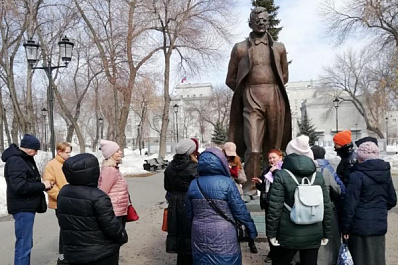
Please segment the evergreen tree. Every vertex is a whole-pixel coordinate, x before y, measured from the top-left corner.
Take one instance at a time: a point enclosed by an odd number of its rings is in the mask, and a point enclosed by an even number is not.
[[[226,130],[220,122],[217,122],[214,128],[214,130],[212,134],[212,139],[211,137],[212,142],[213,142],[218,145],[225,143],[227,138],[227,132]]]
[[[316,130],[308,117],[307,113],[305,112],[304,111],[304,115],[301,119],[301,122],[298,122],[299,130],[299,132],[297,136],[302,135],[307,135],[309,138],[309,142],[310,146],[314,145],[315,143],[318,139],[319,138],[316,133]]]
[[[252,0],[252,5],[255,6],[264,7],[267,11],[269,13],[270,23],[270,27],[269,32],[272,37],[277,42],[279,33],[282,29],[282,27],[276,27],[280,24],[280,20],[276,18],[279,7],[274,5],[274,0]]]

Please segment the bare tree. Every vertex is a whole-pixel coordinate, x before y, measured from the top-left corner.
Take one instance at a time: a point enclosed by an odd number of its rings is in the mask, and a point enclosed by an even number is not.
[[[139,39],[147,32],[150,21],[146,19],[147,15],[142,11],[140,1],[133,0],[129,1],[105,1],[99,0],[95,1],[77,0],[73,0],[88,30],[88,34],[95,44],[99,54],[108,81],[112,86],[114,93],[114,99],[115,103],[113,107],[114,113],[114,125],[115,139],[121,147],[125,145],[125,130],[133,91],[137,74],[139,70],[160,48],[158,48],[148,45],[141,49],[142,46],[134,46]],[[122,99],[121,106],[118,106],[118,93],[122,94]]]
[[[372,69],[375,56],[366,51],[361,51],[355,52],[351,50],[343,54],[337,56],[334,65],[325,67],[321,76],[323,86],[344,91],[349,95],[349,99],[364,119],[367,129],[377,134],[381,138],[385,138],[379,128],[383,126],[382,114],[385,113],[387,106],[387,98],[385,92],[385,90],[380,87],[380,83],[376,76],[372,74]]]
[[[190,0],[170,0],[164,1],[156,0],[152,0],[148,2],[148,7],[153,13],[154,25],[153,29],[160,32],[159,43],[162,47],[164,63],[164,78],[163,89],[164,105],[162,117],[162,125],[160,137],[159,156],[164,157],[166,150],[166,133],[168,128],[170,103],[171,100],[169,91],[172,56],[175,50],[177,56],[175,59],[178,63],[178,68],[186,71],[197,72],[199,68],[200,64],[205,64],[215,59],[219,54],[217,50],[221,45],[221,41],[227,41],[230,39],[229,28],[233,24],[231,18],[234,1],[230,1],[225,5],[225,1],[217,0],[200,0],[196,1]]]
[[[384,47],[391,44],[398,48],[398,1],[378,0],[352,0],[338,1],[342,3],[338,6],[335,0],[325,0],[322,5],[320,11],[321,15],[326,22],[328,36],[335,40],[338,45],[343,42],[349,37],[371,37]]]
[[[13,142],[18,142],[18,132],[27,133],[33,133],[35,126],[33,116],[32,89],[28,82],[28,86],[24,92],[23,98],[25,99],[24,104],[21,104],[22,100],[16,89],[16,83],[17,75],[15,71],[15,64],[18,52],[22,43],[25,32],[35,26],[34,21],[37,16],[38,10],[43,1],[29,1],[2,1],[0,8],[0,31],[1,35],[0,58],[1,77],[9,91],[12,104],[14,118],[12,124],[12,131],[11,133]],[[28,73],[28,79],[32,78]]]

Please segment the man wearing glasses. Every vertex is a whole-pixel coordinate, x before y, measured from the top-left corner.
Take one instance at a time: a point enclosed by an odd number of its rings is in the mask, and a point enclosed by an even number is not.
[[[232,51],[227,74],[226,83],[234,92],[231,108],[228,138],[237,145],[238,156],[244,156],[245,170],[248,180],[243,186],[244,195],[252,196],[256,194],[256,189],[252,181],[252,177],[258,177],[261,169],[260,160],[262,155],[264,163],[268,162],[266,155],[270,149],[275,148],[284,150],[291,139],[291,113],[287,94],[284,86],[288,80],[288,66],[285,46],[281,43],[274,41],[268,32],[269,26],[269,15],[264,7],[256,7],[251,11],[249,25],[252,31],[245,41],[235,44]]]

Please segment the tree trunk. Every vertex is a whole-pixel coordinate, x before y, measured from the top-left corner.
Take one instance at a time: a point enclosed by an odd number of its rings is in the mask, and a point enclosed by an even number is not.
[[[81,131],[80,128],[79,124],[77,122],[68,110],[65,104],[62,99],[62,97],[59,92],[56,86],[54,84],[54,93],[61,108],[64,112],[67,117],[72,124],[74,126],[77,138],[78,138],[80,150],[80,153],[85,153],[85,140]]]
[[[165,54],[165,60],[164,81],[164,105],[162,117],[162,123],[160,137],[159,149],[159,153],[158,156],[164,158],[166,154],[167,135],[167,131],[169,122],[169,117],[170,101],[171,101],[169,93],[169,88],[170,68],[170,64],[171,50],[169,50],[169,52]]]
[[[0,129],[2,133],[0,133],[0,152],[2,153],[4,150],[4,121],[2,117],[4,117],[4,108],[2,96],[2,91],[0,87],[0,118],[1,116],[0,123]]]

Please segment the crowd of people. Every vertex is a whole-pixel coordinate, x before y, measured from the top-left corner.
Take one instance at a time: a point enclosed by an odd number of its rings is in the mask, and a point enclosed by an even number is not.
[[[305,265],[337,265],[341,242],[346,242],[355,264],[386,265],[385,252],[385,235],[387,231],[387,219],[388,211],[397,204],[396,194],[391,177],[390,164],[380,159],[377,138],[365,137],[355,142],[357,148],[355,150],[350,131],[341,131],[334,136],[335,151],[341,160],[335,170],[325,158],[326,150],[320,146],[310,146],[308,136],[302,135],[291,140],[288,144],[284,155],[280,149],[270,149],[267,156],[268,164],[259,176],[253,176],[252,181],[260,192],[259,200],[261,208],[265,211],[266,223],[266,233],[270,248],[264,263],[276,265],[300,264]],[[197,148],[189,138],[177,143],[176,154],[165,172],[164,182],[169,204],[168,222],[169,228],[166,252],[178,254],[177,264],[242,264],[240,244],[234,222],[244,224],[249,235],[248,240],[251,253],[258,253],[254,241],[257,236],[256,227],[247,209],[240,185],[247,180],[239,157],[236,153],[236,145],[231,142],[225,143],[222,148],[209,148],[199,155],[193,153]],[[311,210],[320,213],[320,220],[314,221],[303,218],[305,211],[299,208],[297,200],[307,200]],[[297,188],[300,186],[309,186],[318,187],[318,193],[312,190]],[[300,190],[308,192],[307,196],[299,194]]]
[[[342,159],[335,170],[325,158],[326,150],[318,145],[310,146],[308,136],[302,135],[290,140],[284,153],[278,149],[271,149],[263,160],[266,165],[259,176],[252,176],[252,181],[260,192],[259,201],[261,208],[265,211],[266,231],[270,249],[264,262],[279,265],[299,264],[304,265],[336,265],[341,243],[346,242],[355,264],[386,265],[385,252],[388,210],[396,206],[397,200],[388,163],[379,158],[379,150],[377,138],[365,137],[352,144],[351,131],[343,131],[334,135],[335,150]],[[2,153],[2,159],[5,163],[4,173],[7,185],[7,209],[14,217],[16,238],[14,256],[14,265],[29,265],[35,214],[44,212],[48,209],[43,191],[48,193],[48,208],[54,209],[60,227],[58,264],[118,265],[120,247],[128,241],[126,226],[128,208],[131,203],[127,182],[119,170],[123,155],[117,143],[105,140],[100,141],[103,158],[102,167],[94,155],[85,153],[70,157],[73,147],[65,141],[57,144],[55,158],[47,163],[41,177],[34,158],[40,148],[40,142],[35,136],[27,134],[22,138],[20,146],[12,144]],[[199,155],[196,139],[182,139],[175,147],[176,153],[164,172],[165,197],[168,203],[166,253],[177,253],[177,265],[221,264],[230,265],[242,265],[241,242],[246,241],[252,253],[258,253],[255,241],[258,234],[253,220],[247,208],[244,194],[240,186],[248,180],[233,142],[227,142],[221,147],[208,148]],[[238,234],[238,228],[247,232],[243,241]]]
[[[119,261],[119,247],[129,241],[125,228],[128,204],[130,204],[127,182],[118,169],[122,159],[122,153],[116,142],[101,140],[101,150],[104,158],[101,170],[96,156],[87,153],[79,154],[71,157],[72,146],[66,142],[56,143],[56,156],[46,164],[42,178],[37,167],[34,158],[40,148],[40,142],[34,135],[26,134],[22,139],[19,148],[16,144],[12,144],[2,153],[2,159],[5,163],[4,174],[7,186],[7,210],[14,218],[16,240],[14,254],[14,265],[29,265],[31,252],[33,244],[33,226],[36,213],[44,213],[47,209],[47,205],[43,191],[48,193],[48,208],[54,209],[60,229],[59,242],[59,255],[56,264],[105,265],[117,265]]]

